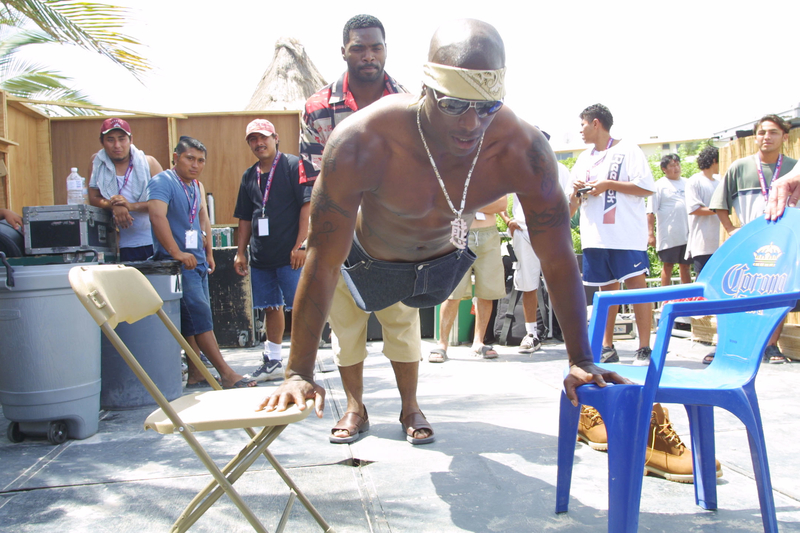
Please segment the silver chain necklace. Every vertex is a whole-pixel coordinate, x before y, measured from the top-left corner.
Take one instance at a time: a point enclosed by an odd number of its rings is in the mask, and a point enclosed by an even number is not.
[[[460,209],[456,210],[447,192],[443,181],[425,138],[421,127],[420,116],[421,108],[425,100],[424,96],[418,106],[416,117],[418,129],[422,142],[441,188],[451,210],[457,217],[451,223],[451,235],[450,242],[458,249],[465,249],[467,245],[468,227],[466,222],[462,217],[468,188],[472,174],[478,160],[481,150],[484,138],[484,134],[482,134],[478,147],[476,155],[468,172],[462,196]]]

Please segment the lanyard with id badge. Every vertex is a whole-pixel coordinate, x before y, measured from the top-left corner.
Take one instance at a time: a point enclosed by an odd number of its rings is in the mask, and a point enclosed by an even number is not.
[[[281,153],[276,150],[276,155],[269,173],[262,198],[262,202],[261,215],[257,217],[253,220],[256,230],[256,236],[261,237],[269,236],[269,220],[266,214],[266,207],[273,178]],[[258,190],[261,191],[262,175],[260,163],[256,167],[258,182]]]
[[[192,180],[192,198],[190,195],[189,190],[186,185],[172,168],[172,172],[175,178],[181,185],[186,195],[189,206],[189,221],[190,229],[186,230],[185,235],[185,250],[191,250],[196,249],[201,247],[198,232],[196,229],[191,228],[197,215],[199,204],[199,199],[200,195],[197,180]]]

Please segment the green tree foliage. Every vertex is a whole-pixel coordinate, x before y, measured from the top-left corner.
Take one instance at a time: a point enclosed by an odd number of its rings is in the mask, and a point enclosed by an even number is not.
[[[567,167],[567,168],[571,170],[578,159],[575,157],[571,157],[558,161],[563,164]]]
[[[114,63],[126,69],[137,79],[151,67],[147,60],[135,53],[133,47],[140,45],[138,41],[117,31],[122,27],[127,11],[123,8],[104,4],[63,0],[0,0],[0,88],[16,96],[35,99],[68,103],[92,104],[83,92],[68,85],[70,78],[43,65],[24,60],[19,57],[19,51],[28,46],[57,43],[70,44],[101,54]],[[63,111],[70,114],[86,114],[87,110],[65,107]]]

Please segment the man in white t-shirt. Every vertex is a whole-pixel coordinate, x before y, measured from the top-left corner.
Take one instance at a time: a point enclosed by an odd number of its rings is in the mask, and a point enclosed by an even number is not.
[[[674,264],[679,264],[680,279],[683,284],[691,283],[690,268],[690,259],[685,257],[689,231],[685,197],[686,179],[681,176],[680,157],[676,154],[666,154],[659,163],[666,179],[659,179],[655,184],[655,190],[647,203],[647,216],[649,233],[648,245],[655,248],[663,264],[661,275],[661,286],[670,286]]]
[[[610,130],[614,120],[608,109],[599,103],[585,109],[580,115],[582,136],[585,143],[594,145],[580,154],[572,170],[573,190],[569,200],[572,215],[580,207],[580,227],[583,252],[583,277],[585,285],[596,286],[602,291],[619,289],[622,281],[628,289],[646,288],[646,275],[649,271],[649,260],[647,254],[647,224],[644,198],[652,194],[655,184],[647,159],[638,145],[624,140],[611,138]],[[651,325],[651,303],[633,305],[640,347],[635,354],[634,365],[645,365],[649,363],[651,352],[649,345]],[[613,345],[613,332],[618,306],[610,308],[603,344],[602,362],[617,362],[619,358]]]
[[[709,209],[711,199],[719,183],[719,149],[713,146],[707,146],[698,154],[697,161],[700,171],[689,179],[686,186],[686,209],[688,213],[689,233],[689,238],[687,243],[686,258],[691,258],[695,269],[695,274],[699,275],[706,263],[719,246],[719,235],[720,223],[715,211]]]
[[[645,288],[649,262],[647,254],[647,222],[644,198],[656,189],[647,158],[637,145],[611,137],[609,131],[613,123],[612,115],[604,105],[596,104],[581,112],[582,135],[586,144],[593,144],[594,148],[581,153],[572,170],[573,192],[570,198],[570,208],[573,213],[580,203],[584,285],[600,286],[601,291],[619,289],[623,281],[628,289]],[[650,433],[658,438],[648,443],[646,470],[671,480],[692,479],[692,457],[679,440],[666,443],[657,429],[671,424],[664,410],[656,403],[653,410]],[[608,449],[608,436],[600,414],[592,407],[582,406],[577,438],[597,450]],[[651,353],[649,346],[651,319],[651,303],[633,305],[640,347],[636,352],[633,365],[648,365]],[[619,360],[612,343],[616,307],[610,310],[604,337],[602,358],[607,362]],[[717,476],[721,475],[721,468],[717,465]]]
[[[517,259],[514,265],[514,274],[513,283],[516,290],[522,293],[523,310],[526,332],[526,336],[520,341],[519,353],[532,353],[541,349],[541,341],[538,337],[537,315],[538,301],[537,291],[540,284],[541,265],[531,245],[523,210],[516,193],[512,197],[511,217],[504,211],[499,214],[506,223],[512,238],[513,249]],[[557,163],[559,184],[568,197],[572,188],[569,169],[561,163]]]
[[[706,146],[697,157],[697,163],[700,171],[689,179],[686,186],[686,207],[688,214],[689,236],[685,258],[692,260],[696,275],[699,275],[711,256],[719,248],[720,232],[720,222],[715,212],[708,207],[715,191],[719,184],[719,149],[713,146]],[[702,362],[709,365],[715,357],[715,351],[704,356]]]

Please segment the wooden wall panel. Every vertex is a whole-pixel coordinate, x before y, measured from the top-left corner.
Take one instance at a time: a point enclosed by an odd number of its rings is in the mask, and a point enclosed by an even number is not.
[[[52,186],[55,193],[55,204],[66,204],[66,179],[72,167],[78,166],[80,175],[88,180],[90,176],[90,157],[102,148],[99,137],[102,123],[107,117],[70,117],[68,118],[53,118],[51,122],[52,150],[52,171],[53,181]],[[163,168],[169,168],[171,152],[167,128],[167,117],[124,117],[131,127],[133,144],[147,154],[156,158]]]
[[[280,148],[286,153],[298,155],[301,114],[297,111],[280,111],[262,112],[239,112],[186,115],[186,118],[146,117],[124,117],[131,125],[133,143],[148,154],[154,156],[165,170],[171,167],[172,151],[179,135],[189,135],[202,141],[208,149],[208,162],[201,179],[207,191],[215,196],[216,224],[232,224],[238,222],[232,216],[241,176],[244,170],[256,161],[244,139],[246,125],[255,118],[267,118],[275,125],[281,141]],[[77,166],[82,177],[89,178],[91,156],[101,149],[99,133],[102,122],[104,117],[55,117],[50,120],[49,137],[52,147],[52,160],[46,159],[46,188],[51,194],[26,195],[27,200],[39,202],[22,205],[45,205],[66,203],[66,179],[71,167]],[[45,142],[39,130],[39,137],[26,138],[25,145],[32,148]]]
[[[2,176],[0,176],[0,208],[6,209],[10,208],[9,202],[8,187],[9,180],[7,175],[8,149],[8,144],[5,142],[0,142],[0,161],[2,161],[3,167]],[[7,125],[7,104],[6,93],[0,90],[0,137],[6,140],[8,136]]]
[[[8,132],[7,109],[7,100],[5,91],[0,91],[0,137],[8,138]]]
[[[201,178],[207,193],[213,193],[215,205],[215,223],[220,224],[233,224],[239,221],[232,217],[241,177],[245,169],[254,164],[256,160],[245,140],[246,125],[255,118],[266,118],[274,124],[280,140],[280,151],[295,155],[299,154],[300,113],[296,111],[273,112],[253,112],[187,115],[187,119],[176,119],[177,135],[190,135],[204,143],[208,151],[207,163]]]
[[[9,139],[20,145],[9,147],[7,164],[8,168],[8,206],[20,215],[24,206],[53,205],[53,193],[50,167],[51,161],[49,134],[49,118],[18,103],[12,102],[7,105],[7,125]]]

